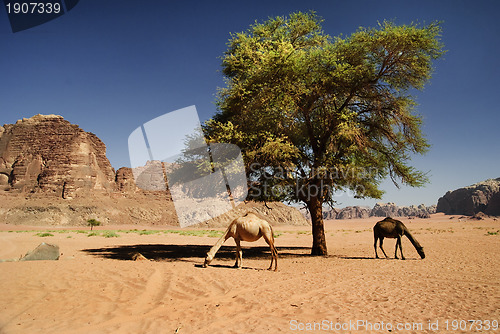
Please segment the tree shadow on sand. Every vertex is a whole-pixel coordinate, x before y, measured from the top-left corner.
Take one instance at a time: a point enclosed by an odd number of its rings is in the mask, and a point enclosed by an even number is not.
[[[185,245],[163,244],[138,244],[136,245],[127,245],[89,249],[83,249],[82,252],[96,257],[119,260],[133,260],[134,255],[139,253],[148,259],[156,261],[182,261],[197,262],[204,258],[212,246],[206,245]],[[278,247],[279,258],[284,258],[305,257],[310,256],[311,247]],[[258,246],[256,247],[242,247],[244,259],[259,259],[264,258],[269,259],[271,255],[269,247],[265,246]],[[235,259],[235,246],[222,246],[215,257],[221,259]]]

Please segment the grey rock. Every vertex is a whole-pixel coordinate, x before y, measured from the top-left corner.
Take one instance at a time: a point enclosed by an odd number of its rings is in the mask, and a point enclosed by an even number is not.
[[[25,261],[46,260],[58,260],[60,256],[59,246],[45,243],[41,243],[41,244],[31,251],[27,253],[18,261]]]
[[[371,211],[370,216],[381,217],[398,217],[399,215],[399,210],[398,205],[397,207],[395,203],[376,203],[372,210]]]
[[[344,219],[363,218],[369,218],[371,209],[368,207],[353,206],[349,206],[349,207],[344,208],[339,211],[336,217],[336,219]]]

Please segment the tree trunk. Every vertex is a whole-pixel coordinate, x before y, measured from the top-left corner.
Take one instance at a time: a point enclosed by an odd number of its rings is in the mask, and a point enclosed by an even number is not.
[[[313,243],[312,248],[311,255],[320,256],[324,256],[328,255],[325,235],[324,231],[324,227],[322,211],[322,203],[321,199],[317,196],[311,196],[307,204],[311,217],[312,223],[312,227]]]

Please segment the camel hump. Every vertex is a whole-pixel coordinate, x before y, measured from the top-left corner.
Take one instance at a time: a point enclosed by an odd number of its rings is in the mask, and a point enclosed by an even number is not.
[[[394,224],[399,225],[405,226],[400,220],[394,219],[390,217],[387,217],[385,218],[381,221],[379,222],[390,222]]]
[[[265,217],[261,214],[254,211],[250,211],[250,210],[246,212],[242,217],[245,217],[253,215],[254,216],[262,220],[267,221],[266,217]]]
[[[374,227],[377,226],[379,226],[389,224],[397,225],[397,223],[398,221],[390,217],[389,217],[384,218],[384,219],[377,222]]]
[[[386,218],[376,223],[376,224],[373,229],[375,233],[375,231],[381,229],[385,230],[392,229],[397,230],[399,235],[408,235],[409,231],[405,224],[399,220],[394,219],[390,217],[386,217]]]

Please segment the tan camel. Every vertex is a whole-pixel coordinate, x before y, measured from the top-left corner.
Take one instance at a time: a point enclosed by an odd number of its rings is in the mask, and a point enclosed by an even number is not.
[[[403,235],[406,236],[416,249],[421,258],[424,259],[425,257],[424,251],[422,246],[418,242],[410,233],[406,226],[400,221],[388,217],[383,220],[376,223],[377,224],[373,227],[374,237],[374,245],[376,258],[379,258],[377,252],[377,240],[381,239],[380,240],[380,248],[384,254],[387,259],[387,256],[382,246],[384,238],[395,238],[397,239],[395,251],[395,257],[397,260],[397,251],[399,246],[400,251],[402,260],[405,260],[402,250],[402,245],[401,238]]]
[[[242,252],[240,242],[243,241],[253,242],[263,237],[271,249],[271,263],[268,270],[272,270],[273,260],[275,263],[275,272],[277,269],[277,263],[278,253],[274,243],[273,229],[269,223],[252,212],[247,212],[244,216],[234,219],[224,234],[210,250],[205,259],[203,267],[207,267],[213,259],[218,250],[227,239],[233,237],[236,243],[237,248],[236,253],[236,261],[234,267],[238,268],[242,268]]]

